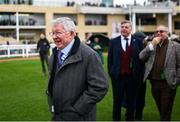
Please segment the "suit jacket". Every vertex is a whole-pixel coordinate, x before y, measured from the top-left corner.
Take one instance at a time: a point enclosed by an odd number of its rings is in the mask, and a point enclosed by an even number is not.
[[[115,38],[111,40],[110,39],[110,43],[108,51],[108,70],[109,74],[112,79],[117,80],[120,76],[121,61],[120,58],[122,51],[121,53],[122,48],[121,43],[121,36],[119,36]],[[132,70],[133,78],[139,80],[140,76],[142,76],[143,70],[143,65],[141,61],[140,59],[139,61],[139,55],[140,51],[144,48],[143,47],[142,41],[137,39],[132,36],[131,40],[132,48],[132,57],[131,55]]]
[[[65,113],[69,120],[73,120],[72,113],[75,113],[82,116],[82,120],[93,120],[95,119],[96,111],[96,103],[100,101],[105,95],[107,92],[108,88],[108,84],[107,77],[104,70],[100,60],[96,52],[84,44],[80,42],[79,38],[75,36],[75,42],[68,56],[65,60],[61,67],[55,71],[56,67],[56,61],[57,51],[56,47],[53,51],[53,54],[50,59],[50,75],[49,84],[53,81],[52,91],[52,95],[48,93],[50,101],[50,107],[53,103],[54,107],[56,113],[60,114]]]
[[[168,44],[166,55],[164,67],[164,69],[163,71],[165,75],[165,77],[169,86],[173,89],[175,89],[178,83],[179,85],[180,81],[180,45],[178,43],[171,41],[169,41]],[[152,52],[150,49],[148,45],[147,45],[145,49],[139,54],[140,59],[146,62],[145,67],[144,82],[145,82],[152,69],[154,63],[156,52],[156,47]]]

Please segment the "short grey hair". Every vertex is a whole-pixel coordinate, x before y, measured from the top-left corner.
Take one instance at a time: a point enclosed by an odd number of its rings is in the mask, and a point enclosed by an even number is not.
[[[71,18],[67,17],[61,17],[59,18],[58,18],[54,20],[53,21],[53,26],[58,24],[62,24],[64,28],[64,30],[68,32],[69,31],[77,32],[76,31],[76,27],[74,22]]]
[[[167,26],[163,25],[158,25],[156,29],[160,27],[165,29],[163,30],[167,32],[169,31]]]
[[[128,23],[132,28],[132,23],[128,20],[123,20],[121,23],[121,25]]]

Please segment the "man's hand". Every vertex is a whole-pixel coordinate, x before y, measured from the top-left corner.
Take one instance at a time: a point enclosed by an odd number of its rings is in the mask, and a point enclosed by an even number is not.
[[[154,38],[153,38],[152,42],[151,42],[153,46],[153,47],[157,47],[155,46],[161,42],[161,37],[156,37]]]

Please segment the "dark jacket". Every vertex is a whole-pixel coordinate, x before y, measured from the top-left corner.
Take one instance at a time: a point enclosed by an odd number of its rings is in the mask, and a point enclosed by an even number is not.
[[[110,43],[108,51],[108,70],[110,77],[116,80],[118,80],[118,79],[120,76],[121,62],[120,57],[122,52],[121,51],[122,48],[121,43],[121,36],[119,36],[115,38],[111,40],[110,39]],[[143,48],[143,46],[142,41],[141,41],[137,39],[132,36],[131,40],[132,46],[132,57],[131,61],[132,67],[132,73],[134,78],[138,80],[140,77],[138,76],[142,75],[143,70],[142,65],[143,67],[142,62],[139,58],[139,54],[140,52]]]
[[[48,51],[50,47],[50,45],[47,39],[45,37],[44,39],[40,39],[37,44],[37,50],[41,53],[45,53],[45,55]]]
[[[50,59],[50,77],[49,82],[48,89],[52,89],[52,93],[53,94],[49,93],[49,97],[51,102],[50,104],[53,104],[55,109],[55,113],[60,114],[66,113],[68,120],[74,120],[72,113],[76,113],[82,117],[77,120],[95,120],[96,110],[96,103],[100,101],[105,95],[107,93],[108,87],[108,83],[107,78],[102,65],[96,53],[90,48],[84,44],[80,42],[79,38],[75,36],[75,42],[71,50],[69,55],[65,60],[61,67],[55,71],[56,67],[57,51],[56,47],[53,51],[53,54]]]

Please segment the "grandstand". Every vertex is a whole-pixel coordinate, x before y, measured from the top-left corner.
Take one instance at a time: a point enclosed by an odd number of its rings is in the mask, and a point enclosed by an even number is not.
[[[96,0],[96,3],[92,1],[84,1],[79,2],[71,0],[67,1],[55,0],[2,0],[0,3],[0,35],[3,37],[10,37],[14,39],[19,43],[28,42],[35,42],[38,40],[40,32],[45,32],[48,40],[52,42],[52,38],[48,35],[51,30],[51,23],[53,19],[63,16],[67,16],[71,18],[75,21],[77,28],[77,33],[80,38],[84,41],[86,40],[89,33],[96,34],[102,33],[106,35],[111,38],[118,33],[118,26],[121,21],[125,19],[129,19],[133,24],[133,32],[137,31],[141,31],[147,34],[152,34],[158,24],[166,24],[169,28],[169,33],[175,33],[180,35],[180,8],[178,0],[171,1],[161,0],[152,0],[148,3],[144,3],[143,5],[136,4],[130,5],[113,5],[110,3],[106,4],[106,0]]]

